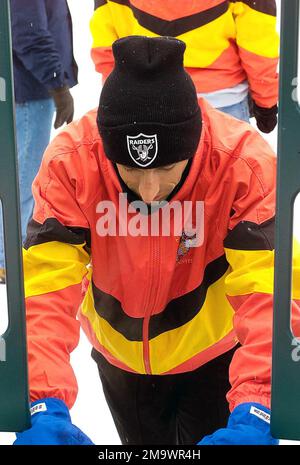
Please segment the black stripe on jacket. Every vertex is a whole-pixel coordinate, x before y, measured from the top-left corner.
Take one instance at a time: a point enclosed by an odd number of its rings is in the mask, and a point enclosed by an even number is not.
[[[89,228],[77,227],[70,227],[65,226],[56,219],[54,218],[49,218],[42,224],[32,219],[28,224],[27,229],[27,235],[23,246],[26,250],[33,246],[49,242],[56,241],[62,242],[68,244],[78,245],[86,242],[86,247],[91,248],[91,237]]]
[[[224,241],[224,247],[229,249],[254,251],[255,250],[273,250],[275,245],[275,217],[274,217],[260,224],[248,221],[242,221],[235,226],[228,234]]]
[[[94,10],[95,10],[100,7],[106,4],[107,2],[107,0],[94,0]]]
[[[208,288],[224,275],[229,266],[224,254],[207,265],[204,274],[202,282],[197,288],[190,292],[169,302],[165,308],[161,313],[151,316],[149,326],[149,340],[163,333],[177,328],[185,324],[194,318],[201,310],[206,298]],[[120,333],[127,339],[133,341],[143,341],[142,329],[143,323],[143,318],[134,318],[127,315],[123,310],[120,301],[96,287],[93,282],[93,290],[95,309],[99,316],[106,320],[116,331]]]
[[[228,1],[223,1],[218,5],[204,11],[170,21],[159,18],[139,9],[132,5],[129,0],[111,0],[111,3],[121,4],[130,8],[139,24],[146,29],[153,32],[158,35],[163,36],[169,36],[176,37],[192,30],[196,29],[209,23],[220,17],[227,11],[229,6]],[[96,0],[94,5],[102,6],[108,2],[105,0]]]

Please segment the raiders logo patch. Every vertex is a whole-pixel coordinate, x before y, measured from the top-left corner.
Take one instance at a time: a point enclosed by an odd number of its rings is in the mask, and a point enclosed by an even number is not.
[[[143,167],[149,166],[155,159],[157,155],[158,151],[158,143],[156,134],[152,135],[146,135],[141,133],[136,136],[127,136],[127,145],[129,154],[132,159],[138,166]]]

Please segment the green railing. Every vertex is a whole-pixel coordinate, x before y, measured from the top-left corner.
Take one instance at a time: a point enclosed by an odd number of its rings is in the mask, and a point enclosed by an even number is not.
[[[0,336],[0,431],[20,431],[30,426],[27,374],[27,358],[25,328],[25,315],[21,249],[21,244],[19,204],[17,173],[13,94],[11,38],[10,27],[9,0],[0,0],[0,197],[2,201],[4,226],[6,261],[7,294],[8,316],[9,321],[7,329],[4,334]]]

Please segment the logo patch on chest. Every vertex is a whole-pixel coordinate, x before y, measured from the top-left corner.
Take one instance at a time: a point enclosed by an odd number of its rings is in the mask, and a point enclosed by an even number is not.
[[[179,243],[177,251],[176,262],[180,262],[184,256],[188,253],[191,247],[194,247],[194,244],[197,239],[196,234],[190,235],[186,234],[184,230],[179,240]]]

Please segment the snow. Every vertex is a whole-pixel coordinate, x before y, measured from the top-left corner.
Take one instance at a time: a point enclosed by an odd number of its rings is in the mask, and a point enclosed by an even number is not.
[[[110,413],[105,400],[96,365],[90,357],[91,348],[84,334],[82,332],[79,347],[71,354],[71,362],[78,380],[79,390],[77,401],[71,411],[72,421],[86,433],[95,444],[102,445],[121,444]],[[76,0],[68,0],[73,20],[73,25],[75,56],[79,67],[79,85],[71,90],[75,101],[75,118],[79,118],[87,111],[97,106],[101,88],[100,76],[95,71],[90,56],[91,39],[88,24],[93,11],[94,4],[93,0],[87,0],[83,2]],[[3,334],[7,324],[6,305],[6,287],[0,284],[0,334]],[[300,199],[298,195],[295,206],[294,232],[300,239]],[[11,444],[15,437],[13,433],[0,433],[0,445]],[[277,138],[277,130],[269,135],[263,135],[276,152]],[[295,441],[282,441],[283,444],[293,444]]]

